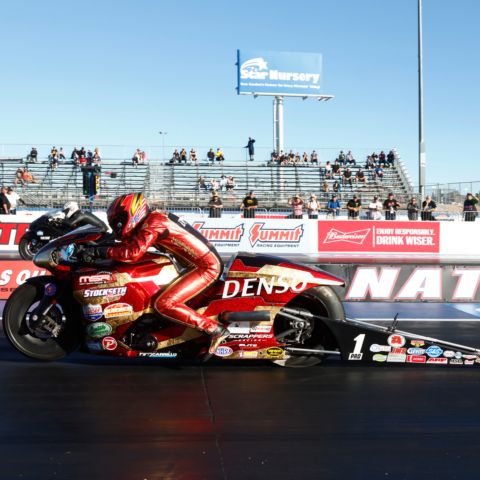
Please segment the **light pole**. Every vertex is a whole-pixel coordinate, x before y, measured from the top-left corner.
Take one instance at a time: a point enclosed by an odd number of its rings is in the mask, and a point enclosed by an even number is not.
[[[419,76],[418,80],[419,88],[419,193],[422,199],[425,195],[426,171],[426,154],[424,138],[423,119],[423,49],[422,42],[423,38],[422,25],[422,0],[418,0],[418,70]]]
[[[169,133],[167,132],[161,131],[157,132],[161,135],[162,135],[162,150],[163,162],[165,162],[165,136]]]

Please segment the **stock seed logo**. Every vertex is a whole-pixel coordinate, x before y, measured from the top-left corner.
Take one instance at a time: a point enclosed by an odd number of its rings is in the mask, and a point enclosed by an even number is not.
[[[192,226],[200,233],[206,238],[210,241],[219,242],[240,242],[244,232],[244,228],[243,224],[238,225],[234,227],[228,228],[222,228],[202,227],[206,222],[195,222]]]
[[[284,228],[280,229],[264,228],[265,223],[254,223],[250,229],[249,234],[249,240],[252,247],[253,247],[258,243],[269,243],[292,244],[299,243],[304,233],[303,225],[300,225],[291,229]]]
[[[329,243],[342,242],[351,243],[353,244],[362,245],[369,233],[371,229],[360,230],[348,232],[343,232],[332,227],[328,233],[327,233],[323,242],[325,244]]]

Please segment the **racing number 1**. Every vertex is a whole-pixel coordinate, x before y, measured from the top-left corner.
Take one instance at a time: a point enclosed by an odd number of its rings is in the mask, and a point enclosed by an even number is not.
[[[359,334],[358,336],[354,338],[355,346],[353,352],[349,354],[348,360],[361,360],[363,356],[362,349],[366,334]]]

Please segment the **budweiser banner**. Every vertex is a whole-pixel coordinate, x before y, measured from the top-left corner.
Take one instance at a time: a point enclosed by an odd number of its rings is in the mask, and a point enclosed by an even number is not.
[[[318,221],[318,252],[351,252],[414,253],[440,253],[440,222],[419,222],[385,221],[378,222],[366,221]]]

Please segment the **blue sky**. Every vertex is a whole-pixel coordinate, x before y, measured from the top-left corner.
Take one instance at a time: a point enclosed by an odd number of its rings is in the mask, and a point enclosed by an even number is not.
[[[323,54],[323,93],[335,95],[335,100],[325,103],[287,99],[285,103],[285,146],[299,151],[318,149],[324,160],[334,158],[338,149],[351,149],[361,160],[369,150],[396,147],[415,178],[417,174],[417,0],[407,0],[225,1],[210,0],[146,1],[14,1],[0,4],[0,47],[3,71],[0,77],[0,149],[0,155],[16,154],[23,148],[12,145],[129,145],[123,149],[104,147],[104,155],[129,153],[130,146],[148,147],[152,155],[161,155],[162,138],[157,131],[167,131],[165,142],[167,152],[174,146],[224,147],[230,157],[239,157],[249,135],[257,139],[258,157],[266,157],[272,146],[272,99],[235,95],[236,49],[319,52]],[[477,23],[480,13],[478,0],[424,0],[425,137],[427,150],[427,183],[480,180],[476,139],[479,128],[479,44]],[[40,146],[41,153],[47,153],[47,146]]]

